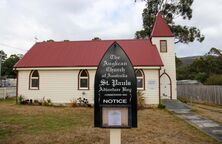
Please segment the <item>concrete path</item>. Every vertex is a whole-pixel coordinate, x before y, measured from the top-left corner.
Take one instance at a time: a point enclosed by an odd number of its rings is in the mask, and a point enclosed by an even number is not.
[[[174,114],[180,118],[185,120],[185,121],[199,129],[209,135],[216,139],[217,141],[222,142],[222,125],[218,123],[208,119],[208,118],[201,116],[198,114],[194,112],[192,112],[192,109],[188,105],[181,102],[177,100],[162,100],[163,103],[169,111],[173,112]]]

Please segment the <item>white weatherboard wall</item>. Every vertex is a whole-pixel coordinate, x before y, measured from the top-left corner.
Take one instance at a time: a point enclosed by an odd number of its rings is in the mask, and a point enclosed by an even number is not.
[[[143,70],[143,71],[145,75],[145,90],[143,91],[144,95],[145,103],[148,104],[159,104],[159,76],[158,71],[160,70]]]
[[[152,43],[156,45],[159,52],[162,60],[164,64],[164,67],[161,68],[160,75],[164,73],[164,70],[170,76],[172,83],[172,99],[177,99],[176,86],[176,74],[175,57],[174,39],[173,37],[153,37],[152,39]],[[160,40],[166,40],[167,42],[167,53],[161,53],[160,50]],[[160,79],[161,83],[168,83],[166,78],[162,78]],[[163,87],[161,87],[161,96],[163,92]],[[170,89],[167,90],[170,91]],[[169,93],[168,91],[167,93]]]
[[[71,103],[71,101],[80,97],[87,98],[89,102],[93,104],[94,102],[94,81],[96,70],[94,69],[88,69],[89,75],[89,83],[90,85],[89,90],[78,90],[78,76],[80,69],[73,69],[71,70],[38,70],[39,74],[39,90],[30,90],[29,87],[29,77],[31,70],[19,70],[18,87],[18,95],[22,95],[23,96],[27,99],[40,100],[44,98],[46,99],[50,99],[53,103]],[[157,70],[144,69],[143,71],[145,75],[145,90],[143,91],[146,105],[147,104],[159,104],[159,77],[158,72],[159,70],[155,69]],[[153,84],[149,84],[149,82],[154,82]]]
[[[22,95],[26,98],[35,100],[35,99],[39,100],[43,99],[44,96],[46,100],[47,99],[51,99],[53,103],[69,103],[73,100],[78,98],[81,97],[87,98],[89,101],[89,103],[93,103],[94,93],[94,82],[95,70],[88,70],[90,78],[89,83],[90,81],[90,89],[88,90],[78,90],[78,76],[79,70],[48,70],[50,71],[44,70],[39,70],[39,75],[40,81],[39,90],[29,90],[29,79],[30,71],[19,71],[18,91],[18,95]]]

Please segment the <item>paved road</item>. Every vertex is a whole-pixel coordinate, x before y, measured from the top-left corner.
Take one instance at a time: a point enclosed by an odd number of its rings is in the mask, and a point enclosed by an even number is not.
[[[166,105],[166,108],[180,118],[185,120],[185,121],[199,129],[209,135],[216,139],[217,141],[222,142],[222,125],[205,117],[201,116],[200,115],[196,113],[191,111],[192,109],[187,105],[177,100],[162,100],[163,104]]]

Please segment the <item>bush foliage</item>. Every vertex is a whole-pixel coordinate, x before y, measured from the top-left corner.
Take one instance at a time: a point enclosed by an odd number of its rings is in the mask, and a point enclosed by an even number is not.
[[[137,109],[139,110],[145,108],[145,106],[144,93],[141,91],[137,91]]]
[[[212,48],[211,49],[211,50],[203,56],[196,59],[189,65],[185,65],[177,58],[176,57],[176,62],[177,70],[176,68],[177,76],[177,80],[187,80],[185,79],[197,80],[204,84],[215,85],[222,85],[222,77],[221,79],[222,71],[222,52],[220,49]]]
[[[222,85],[222,75],[215,75],[217,74],[211,76],[207,79],[206,84],[209,85]]]

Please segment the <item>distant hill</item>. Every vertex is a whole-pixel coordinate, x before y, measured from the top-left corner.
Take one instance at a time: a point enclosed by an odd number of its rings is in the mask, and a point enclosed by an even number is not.
[[[187,57],[183,57],[179,58],[185,66],[186,65],[192,64],[194,60],[199,58],[202,56],[191,56]]]

